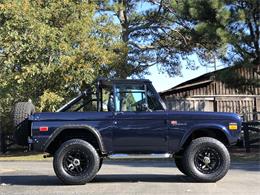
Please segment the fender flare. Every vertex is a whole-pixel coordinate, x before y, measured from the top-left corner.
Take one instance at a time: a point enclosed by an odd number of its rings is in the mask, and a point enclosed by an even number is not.
[[[98,130],[88,125],[64,125],[66,126],[59,127],[55,129],[51,135],[44,144],[43,147],[42,146],[44,152],[46,151],[50,144],[54,141],[57,136],[65,130],[68,129],[80,129],[84,131],[88,131],[92,133],[96,138],[100,149],[101,153],[105,153],[105,149],[103,144],[101,135]]]
[[[183,147],[183,146],[187,140],[191,135],[193,133],[197,131],[209,129],[217,131],[222,131],[220,132],[224,133],[225,137],[226,137],[230,145],[230,141],[229,137],[231,136],[230,133],[225,126],[217,124],[199,124],[194,126],[183,136],[183,138],[181,139],[180,146]]]

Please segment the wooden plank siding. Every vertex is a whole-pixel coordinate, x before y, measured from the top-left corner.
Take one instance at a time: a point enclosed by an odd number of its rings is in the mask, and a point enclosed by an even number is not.
[[[217,112],[232,112],[237,113],[246,117],[246,120],[253,120],[253,114],[255,106],[255,97],[239,97],[229,96],[231,97],[226,96],[224,97],[216,97],[215,99],[217,107],[216,113]]]
[[[206,83],[200,85],[189,87],[185,87],[185,86],[178,90],[179,86],[177,89],[171,88],[173,89],[161,93],[162,96],[174,95],[178,97],[191,97],[195,95],[260,95],[260,87],[248,86],[247,85],[247,89],[243,89],[241,90],[228,87],[226,84],[220,81],[216,80],[212,80],[212,82]],[[235,70],[237,72],[246,79],[256,79],[260,80],[260,74],[259,76],[260,68],[260,64],[255,71],[251,68],[239,68]]]
[[[214,98],[176,98],[170,97],[172,98],[167,98],[166,101],[167,108],[177,111],[211,111],[213,110],[214,102]]]
[[[256,115],[253,115],[254,112],[260,112],[260,87],[256,87],[248,85],[246,89],[237,89],[228,87],[225,83],[215,79],[215,72],[209,73],[183,83],[166,91],[160,93],[161,96],[165,101],[168,108],[173,110],[180,111],[204,111],[227,112],[233,112],[237,113],[241,115],[245,115],[246,120],[251,120],[256,119],[260,120],[260,114]],[[259,71],[260,73],[260,64],[255,70],[251,68],[247,68],[241,67],[234,70],[246,79],[251,79],[260,80]]]
[[[258,117],[254,117],[254,113],[257,105],[259,108],[260,100],[256,106],[255,100],[256,97],[237,97],[233,96],[217,97],[209,96],[207,97],[201,97],[183,98],[169,97],[165,99],[166,105],[168,109],[176,111],[201,111],[205,112],[209,111],[214,112],[228,112],[237,113],[244,117],[246,121],[252,120],[256,118],[260,119],[258,113]],[[215,107],[214,109],[214,105],[216,105]]]

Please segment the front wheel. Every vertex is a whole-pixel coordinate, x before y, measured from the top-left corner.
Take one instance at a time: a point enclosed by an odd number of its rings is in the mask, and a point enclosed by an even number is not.
[[[84,184],[92,180],[95,176],[99,169],[100,162],[99,161],[99,156],[97,152],[93,146],[87,142],[83,140],[77,139],[71,139],[71,140],[64,142],[57,151],[54,156],[53,164],[54,170],[58,178],[65,184],[77,185]]]
[[[225,176],[228,171],[230,164],[230,156],[228,151],[224,144],[217,140],[213,138],[207,137],[202,137],[194,140],[193,139],[191,143],[184,153],[183,160],[185,168],[185,171],[187,171],[188,175],[195,179],[196,181],[207,182],[215,182],[219,180]]]
[[[100,158],[99,168],[98,171],[100,170],[103,164],[103,158]]]

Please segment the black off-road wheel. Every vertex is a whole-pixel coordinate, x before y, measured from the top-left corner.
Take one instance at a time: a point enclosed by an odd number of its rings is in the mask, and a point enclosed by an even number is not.
[[[27,142],[28,137],[30,134],[30,127],[27,118],[35,112],[35,106],[30,102],[19,102],[15,104],[12,114],[13,114],[13,118],[14,134],[15,142],[19,145],[25,146],[28,145],[28,140]]]
[[[207,137],[202,137],[194,140],[191,143],[184,153],[183,160],[185,168],[185,171],[187,171],[187,174],[197,181],[202,182],[215,182],[219,180],[225,176],[229,169],[230,165],[230,156],[228,151],[224,144],[217,140],[213,138]]]
[[[63,143],[60,147],[56,152],[54,156],[53,163],[54,170],[57,176],[64,184],[73,185],[81,185],[85,184],[93,179],[96,175],[99,169],[100,163],[100,159],[98,154],[94,147],[86,141],[79,139],[72,139]]]

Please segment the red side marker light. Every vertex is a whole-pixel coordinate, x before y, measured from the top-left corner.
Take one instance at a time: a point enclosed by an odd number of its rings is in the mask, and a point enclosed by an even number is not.
[[[48,131],[48,127],[44,126],[46,127],[41,127],[38,129],[42,132]]]
[[[175,120],[173,120],[169,123],[171,123],[171,125],[177,125],[177,121]]]

